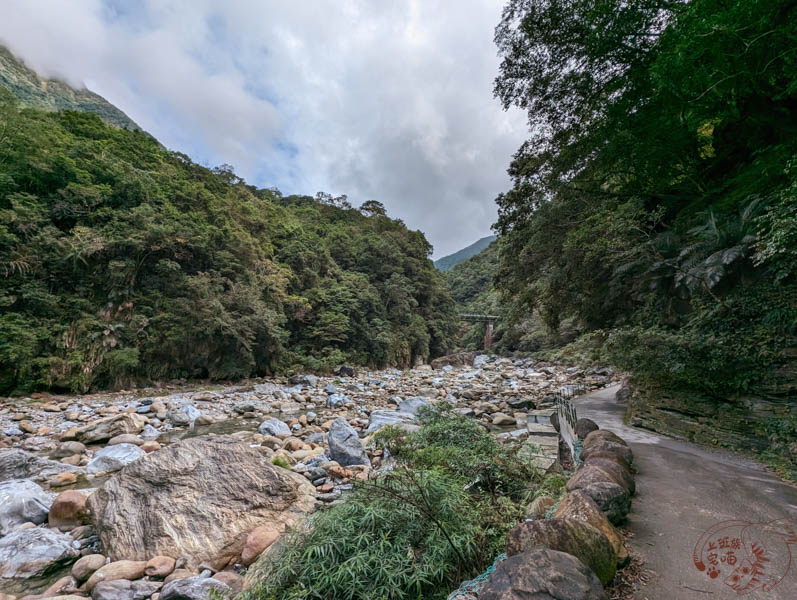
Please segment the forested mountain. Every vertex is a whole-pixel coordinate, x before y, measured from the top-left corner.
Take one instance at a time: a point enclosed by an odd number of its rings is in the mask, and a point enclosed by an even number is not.
[[[512,189],[498,198],[502,254],[497,282],[507,300],[529,312],[534,308],[554,330],[564,318],[576,318],[615,363],[634,372],[636,381],[721,399],[720,405],[711,405],[711,420],[734,409],[731,399],[750,393],[787,399],[795,378],[777,378],[794,362],[797,314],[797,4],[787,0],[711,0],[659,2],[509,0],[495,34],[502,62],[494,91],[506,107],[517,106],[527,111],[532,135],[511,162]],[[797,422],[786,411],[777,430],[761,430],[761,437],[796,438]],[[697,410],[697,403],[670,412]]]
[[[129,129],[141,129],[138,125],[123,112],[100,96],[86,89],[75,90],[67,84],[57,80],[46,80],[41,78],[20,60],[13,56],[7,48],[0,46],[0,87],[6,88],[17,98],[21,105],[46,110],[76,110],[95,114],[111,125]]]
[[[480,252],[489,246],[497,237],[493,235],[487,236],[478,240],[472,244],[452,254],[441,258],[434,262],[435,267],[441,271],[445,272],[464,261]]]
[[[107,126],[97,115],[71,111],[53,112],[20,108],[10,95],[0,90],[0,392],[40,388],[84,390],[163,378],[236,378],[297,368],[327,369],[345,361],[374,366],[403,365],[446,351],[455,326],[453,302],[440,274],[429,259],[431,247],[423,235],[388,217],[380,203],[372,201],[355,210],[343,198],[286,196],[247,185],[227,167],[208,170],[179,153],[167,151],[146,133]]]

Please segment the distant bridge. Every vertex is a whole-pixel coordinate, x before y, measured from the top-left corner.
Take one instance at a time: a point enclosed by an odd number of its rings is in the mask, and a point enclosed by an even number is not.
[[[479,322],[483,322],[487,324],[484,339],[484,349],[488,350],[492,343],[492,337],[494,328],[494,324],[500,317],[495,315],[473,314],[469,314],[459,314],[459,320],[461,321],[473,323]]]

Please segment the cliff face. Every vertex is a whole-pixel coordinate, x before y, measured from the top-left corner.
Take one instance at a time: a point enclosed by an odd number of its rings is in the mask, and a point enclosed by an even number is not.
[[[719,398],[693,393],[676,392],[628,381],[621,392],[629,395],[627,419],[629,424],[672,435],[696,442],[752,452],[790,471],[792,478],[797,472],[797,405],[793,402],[797,388],[797,353],[795,351],[780,368],[770,384],[759,389],[759,393],[730,398]]]
[[[41,78],[8,50],[0,45],[0,86],[9,90],[23,106],[55,111],[60,110],[74,110],[96,114],[107,123],[114,126],[134,130],[141,129],[130,117],[99,95],[87,89],[75,89],[63,82],[56,80],[46,80]]]

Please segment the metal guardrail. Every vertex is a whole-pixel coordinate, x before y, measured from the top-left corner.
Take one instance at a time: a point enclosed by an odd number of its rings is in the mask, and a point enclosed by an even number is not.
[[[463,321],[478,322],[493,322],[498,320],[499,316],[494,315],[472,314],[460,314],[459,319]]]

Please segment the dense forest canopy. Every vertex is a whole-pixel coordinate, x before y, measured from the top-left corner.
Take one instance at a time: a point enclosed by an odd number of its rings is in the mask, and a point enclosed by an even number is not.
[[[537,309],[551,329],[574,316],[586,330],[603,330],[613,360],[650,380],[721,394],[737,393],[764,379],[794,349],[797,310],[797,5],[789,0],[655,0],[594,2],[590,0],[509,0],[495,35],[502,61],[494,92],[506,107],[517,106],[527,111],[531,136],[515,155],[510,170],[514,186],[498,198],[501,258],[497,282],[507,300],[527,311]]]
[[[343,198],[290,196],[248,186],[226,165],[210,171],[179,153],[167,151],[148,134],[108,126],[95,115],[66,111],[55,113],[20,108],[8,92],[0,88],[0,393],[45,388],[85,390],[146,380],[178,378],[238,378],[297,368],[327,369],[346,361],[372,366],[403,365],[446,351],[455,326],[453,302],[440,274],[430,261],[431,247],[421,232],[409,231],[401,221],[388,218],[381,204],[372,200],[356,210]]]

